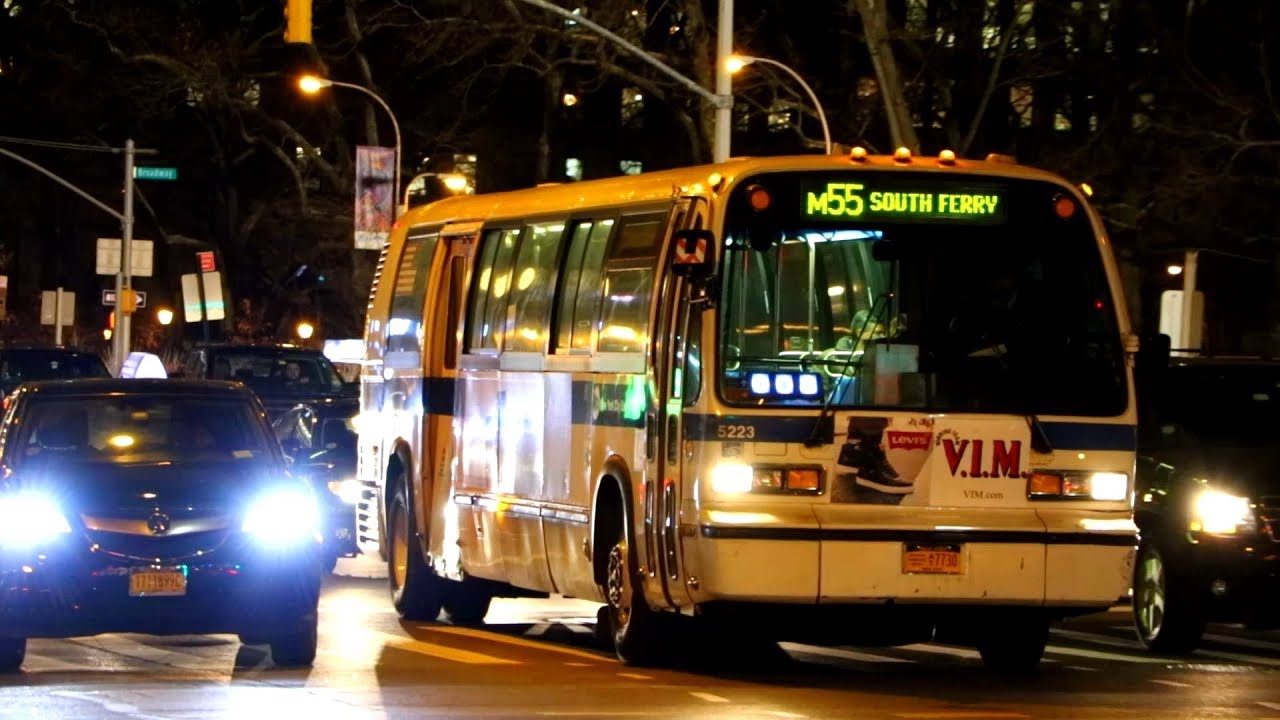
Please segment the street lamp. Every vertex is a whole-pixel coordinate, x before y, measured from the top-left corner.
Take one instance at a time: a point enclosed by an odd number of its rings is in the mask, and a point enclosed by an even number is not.
[[[735,74],[748,65],[755,63],[759,63],[779,68],[796,80],[808,95],[814,106],[823,130],[825,150],[828,155],[832,153],[832,145],[828,123],[821,103],[813,90],[798,73],[785,64],[766,58],[742,55],[731,55],[725,62],[725,66],[730,74]]]
[[[156,315],[158,321],[162,326],[166,326],[170,325],[174,317],[174,312],[168,308],[158,308]]]
[[[402,147],[400,128],[395,115],[388,104],[377,94],[360,85],[331,80],[312,75],[305,75],[298,79],[298,87],[305,93],[311,95],[318,93],[322,89],[334,86],[356,90],[365,94],[372,98],[386,111],[392,122],[395,139],[395,151],[394,184],[393,191],[395,198],[396,217],[402,213],[402,204],[400,182]]]
[[[302,321],[297,324],[295,330],[298,337],[303,340],[308,340],[313,336],[315,328],[312,324],[306,321]]]

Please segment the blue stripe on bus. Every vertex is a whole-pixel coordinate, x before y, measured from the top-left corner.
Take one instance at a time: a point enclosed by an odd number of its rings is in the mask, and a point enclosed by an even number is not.
[[[812,433],[816,416],[804,416],[796,417],[688,414],[684,426],[686,440],[713,441],[806,442]],[[1134,450],[1136,446],[1136,426],[1071,421],[1041,423],[1053,447],[1074,450]],[[832,441],[829,429],[821,440],[828,443]]]

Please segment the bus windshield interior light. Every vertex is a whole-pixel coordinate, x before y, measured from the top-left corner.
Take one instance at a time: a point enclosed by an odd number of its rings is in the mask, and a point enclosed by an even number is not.
[[[777,373],[753,372],[748,375],[748,383],[750,391],[756,395],[771,395],[785,397],[799,395],[805,397],[814,397],[822,395],[822,384],[821,379],[817,373]]]

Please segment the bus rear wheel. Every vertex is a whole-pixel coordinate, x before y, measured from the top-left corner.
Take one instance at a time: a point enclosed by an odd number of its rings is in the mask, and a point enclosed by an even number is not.
[[[416,526],[404,482],[398,482],[388,510],[388,534],[387,538],[388,572],[393,605],[402,619],[420,621],[434,621],[439,616],[443,602],[443,582],[434,572],[422,556],[412,529]]]
[[[644,598],[624,531],[620,531],[618,539],[610,550],[607,561],[605,590],[607,613],[613,645],[619,660],[628,665],[656,665],[662,656],[662,645],[666,636],[661,627],[662,618],[650,608]]]

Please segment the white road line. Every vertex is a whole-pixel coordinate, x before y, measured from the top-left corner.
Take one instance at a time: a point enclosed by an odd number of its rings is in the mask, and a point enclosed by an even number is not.
[[[415,639],[383,632],[372,633],[380,637],[384,644],[398,649],[446,660],[468,664],[509,665],[522,663],[519,661]]]
[[[779,711],[773,710],[771,711],[763,711],[763,714],[781,718],[796,719],[800,719],[807,718],[807,716],[800,714],[784,711]]]
[[[643,680],[649,680],[653,679],[652,676],[637,673],[621,672],[616,674],[619,676],[630,679]]]
[[[1096,672],[1100,669],[1091,667],[1075,665],[1065,665],[1063,669],[1067,669],[1081,671]]]
[[[106,712],[123,715],[133,720],[164,720],[164,716],[151,715],[142,713],[136,706],[113,701],[109,693],[86,692],[63,690],[54,690],[49,693],[55,696],[88,702],[99,706]]]
[[[1195,687],[1191,684],[1183,683],[1174,681],[1157,679],[1152,679],[1150,682],[1171,687],[1182,688],[1190,688]]]
[[[1280,703],[1263,701],[1259,701],[1258,704],[1269,709],[1276,710],[1280,710]]]
[[[1046,647],[1046,652],[1060,655],[1143,664],[1170,664],[1170,660],[1161,658],[1140,656],[1089,650],[1050,645]]]
[[[591,627],[577,623],[566,623],[562,625],[571,631],[578,634],[586,634],[590,635],[594,634],[594,629]]]
[[[550,623],[540,623],[533,625],[523,633],[526,636],[536,637],[544,635],[550,627]]]
[[[548,717],[652,717],[662,714],[652,711],[605,711],[596,710],[592,711],[539,711],[537,715]]]
[[[85,664],[66,661],[54,656],[41,653],[35,653],[28,651],[25,656],[23,667],[24,672],[79,672],[86,669]]]
[[[711,693],[695,691],[690,691],[689,694],[694,697],[713,703],[729,703],[728,699]]]
[[[567,661],[562,664],[567,666],[574,667],[590,667],[591,665],[590,663],[576,662],[571,662]]]
[[[981,659],[979,651],[933,644],[912,644],[910,645],[901,646],[901,649],[937,654],[946,655],[968,659]]]
[[[797,653],[871,663],[913,663],[917,661],[895,657],[831,647],[815,646],[786,642],[778,643],[785,651]]]
[[[1204,638],[1212,641],[1256,649],[1263,649],[1267,650],[1280,651],[1280,643],[1216,634],[1204,634]]]
[[[1054,628],[1050,630],[1051,634],[1070,639],[1083,641],[1113,647],[1118,647],[1131,650],[1146,652],[1137,640],[1121,640],[1098,634]]]
[[[1213,650],[1207,650],[1201,649],[1196,651],[1195,656],[1203,656],[1221,659],[1232,660],[1238,662],[1266,665],[1272,667],[1280,667],[1280,659],[1276,659],[1252,655]]]
[[[951,711],[894,713],[894,717],[918,720],[988,720],[1029,718],[1030,716],[1022,713],[999,711]]]

